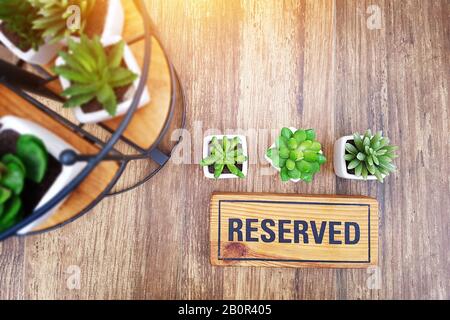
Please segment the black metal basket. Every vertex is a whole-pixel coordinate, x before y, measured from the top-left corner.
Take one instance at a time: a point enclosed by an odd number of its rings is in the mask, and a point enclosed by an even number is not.
[[[115,195],[132,190],[148,181],[158,173],[167,163],[171,156],[173,150],[181,140],[181,136],[173,145],[169,153],[161,151],[159,147],[162,140],[168,133],[169,128],[174,125],[173,120],[175,113],[180,114],[178,128],[184,128],[185,122],[185,99],[183,89],[176,71],[170,60],[147,11],[144,0],[138,0],[138,7],[144,22],[144,35],[137,37],[127,44],[145,40],[145,51],[142,70],[142,75],[131,105],[119,126],[114,132],[102,124],[97,124],[112,134],[106,142],[85,130],[82,125],[74,123],[45,105],[26,91],[30,91],[34,94],[62,102],[61,98],[43,89],[44,85],[56,79],[39,66],[32,66],[38,72],[32,73],[23,69],[24,64],[21,60],[14,66],[0,59],[0,83],[4,85],[37,108],[49,115],[64,126],[70,129],[84,139],[100,147],[100,151],[96,154],[90,155],[79,155],[69,150],[61,154],[59,161],[64,165],[72,165],[78,162],[85,162],[86,165],[80,174],[67,184],[61,191],[45,204],[26,217],[19,223],[8,230],[0,234],[0,241],[17,234],[18,231],[40,218],[55,207],[77,188],[96,167],[101,161],[115,161],[120,164],[119,169],[105,190],[83,210],[64,222],[47,229],[25,234],[30,235],[51,231],[72,222],[87,213],[106,197]],[[143,149],[122,135],[135,114],[148,78],[151,57],[153,37],[162,49],[170,70],[171,96],[169,114],[156,142],[149,149]],[[150,160],[157,164],[156,168],[131,185],[121,189],[112,191],[130,162],[138,160]],[[115,147],[119,140],[133,149],[136,154],[130,155],[121,153]]]

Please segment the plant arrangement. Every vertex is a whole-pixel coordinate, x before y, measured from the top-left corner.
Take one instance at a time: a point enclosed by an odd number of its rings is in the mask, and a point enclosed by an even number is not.
[[[33,26],[33,21],[36,21],[39,17],[37,8],[33,7],[31,3],[27,0],[0,0],[0,9],[1,31],[16,47],[23,51],[27,51],[31,49],[38,50],[40,46],[44,43],[43,34],[42,30],[36,30]]]
[[[90,36],[101,35],[101,39],[105,41],[113,37],[120,37],[123,31],[124,23],[124,12],[121,0],[0,0],[0,41],[20,59],[33,64],[47,64],[56,56],[58,52],[65,44],[66,37],[74,36],[79,37],[82,33]]]
[[[32,22],[33,29],[41,32],[44,39],[49,38],[51,43],[55,43],[60,41],[63,39],[73,35],[79,35],[84,32],[89,16],[95,6],[96,0],[28,0],[37,11],[37,17]],[[73,15],[73,11],[71,9],[74,5],[79,9],[79,25],[73,24],[73,26],[68,24],[68,19]]]
[[[350,137],[346,137],[345,144],[345,152],[342,159],[345,161],[346,173],[350,175],[354,175],[358,178],[376,180],[383,182],[385,177],[396,170],[396,166],[392,163],[394,159],[398,157],[395,152],[399,148],[391,145],[389,139],[383,136],[382,132],[378,132],[374,136],[369,129],[364,135],[357,133]]]
[[[125,44],[123,40],[120,41],[108,48],[103,47],[99,37],[95,36],[92,40],[82,34],[80,42],[76,42],[70,39],[68,41],[69,52],[60,52],[59,55],[64,61],[64,65],[59,65],[54,68],[55,73],[70,81],[70,85],[63,91],[62,95],[68,98],[67,102],[63,106],[67,108],[79,107],[91,103],[99,103],[110,116],[116,116],[118,104],[123,100],[124,95],[118,96],[119,89],[128,89],[139,76],[124,66],[124,48]]]
[[[280,136],[276,139],[276,143],[267,151],[266,156],[267,160],[276,168],[280,171],[281,181],[286,182],[290,180],[296,182],[302,180],[306,182],[311,182],[315,174],[319,172],[321,167],[327,160],[322,151],[322,146],[316,139],[316,135],[315,131],[311,129],[307,130],[301,129],[296,130],[288,128],[282,128]]]
[[[15,154],[10,153],[3,155],[0,161],[0,232],[6,230],[17,223],[22,219],[22,213],[23,202],[21,195],[25,187],[27,179],[39,185],[44,179],[48,165],[48,152],[43,142],[38,138],[32,135],[21,135],[17,141]]]
[[[243,141],[241,137],[237,136],[230,138],[226,136],[215,136],[206,139],[207,152],[207,156],[201,161],[200,165],[213,172],[215,179],[219,179],[224,173],[232,175],[239,178],[245,178],[245,173],[247,166],[244,166],[248,160],[248,156],[244,154]]]

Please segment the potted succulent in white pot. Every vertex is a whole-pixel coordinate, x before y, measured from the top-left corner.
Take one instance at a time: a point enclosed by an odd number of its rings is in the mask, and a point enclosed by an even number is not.
[[[393,160],[398,157],[394,152],[399,148],[391,145],[388,138],[384,138],[381,131],[374,135],[369,129],[364,135],[357,133],[351,136],[346,136],[341,138],[335,143],[334,154],[334,167],[336,175],[344,179],[359,180],[376,180],[383,182],[388,175],[396,170]]]
[[[203,159],[200,164],[203,168],[205,177],[212,179],[223,179],[246,178],[248,171],[248,154],[246,137],[241,135],[218,135],[216,136],[208,136],[204,138],[203,151]]]
[[[295,182],[303,181],[308,182],[312,182],[315,174],[319,172],[321,167],[327,160],[322,151],[322,146],[316,139],[316,132],[312,129],[307,129],[283,128],[275,143],[266,152],[265,158],[274,168],[280,172],[281,181],[286,182],[290,181]]]
[[[44,38],[42,30],[37,30],[33,28],[33,23],[38,17],[38,10],[32,6],[28,0],[0,0],[0,41],[12,52],[18,57],[24,61],[34,64],[47,64],[56,56],[62,45],[57,43],[51,43]]]
[[[61,153],[68,149],[76,150],[66,142],[47,130],[30,121],[12,116],[6,116],[0,119],[0,232],[7,230],[22,220],[25,216],[30,214],[44,205],[60,191],[75,177],[81,172],[86,164],[76,164],[72,166],[62,166],[58,160]],[[64,202],[62,201],[52,210],[22,229],[17,233],[24,234],[33,229],[48,218]]]
[[[26,0],[31,2],[33,6],[38,9],[37,17],[33,22],[33,28],[42,32],[44,38],[49,38],[54,43],[64,41],[68,37],[79,37],[82,33],[90,37],[97,35],[103,40],[122,35],[124,24],[124,12],[121,0]]]
[[[76,118],[82,123],[98,123],[125,114],[130,107],[140,80],[141,70],[131,50],[120,37],[113,37],[102,42],[96,35],[92,40],[82,34],[80,41],[68,40],[68,52],[60,52],[54,70],[60,77],[60,81],[64,90],[62,95],[69,98],[63,107],[74,108]],[[142,107],[149,103],[150,99],[149,93],[146,87],[141,97],[138,107]]]

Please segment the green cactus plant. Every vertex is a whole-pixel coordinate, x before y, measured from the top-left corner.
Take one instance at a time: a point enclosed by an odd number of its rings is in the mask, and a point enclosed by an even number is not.
[[[315,174],[320,171],[320,167],[327,161],[321,150],[322,146],[316,139],[316,134],[314,130],[310,129],[308,130],[300,129],[293,132],[288,128],[283,128],[280,135],[276,140],[276,146],[267,150],[266,156],[271,160],[273,165],[280,170],[281,181],[286,182],[290,180],[302,180],[306,182],[311,182]]]
[[[116,116],[118,101],[114,90],[121,87],[125,87],[133,83],[139,76],[128,69],[122,66],[125,45],[124,41],[120,41],[108,50],[103,47],[98,36],[90,39],[83,34],[79,43],[69,39],[68,42],[69,52],[60,52],[59,56],[65,61],[65,65],[54,67],[55,73],[65,78],[71,82],[71,86],[61,93],[68,98],[63,107],[69,108],[81,106],[97,98],[103,107],[111,116]]]
[[[3,232],[19,222],[22,216],[22,206],[23,202],[21,195],[25,187],[26,178],[38,184],[42,182],[45,176],[48,164],[48,155],[46,147],[41,140],[34,136],[30,135],[23,135],[19,137],[16,146],[16,153],[3,155],[0,161],[0,232]]]
[[[21,51],[27,51],[31,49],[38,50],[39,48],[44,42],[42,35],[42,31],[33,28],[33,23],[38,17],[38,10],[31,5],[27,0],[0,0],[0,18],[2,27],[8,38],[8,34],[13,35],[18,38],[18,43],[14,43]]]
[[[89,15],[91,14],[97,0],[28,0],[34,7],[38,9],[38,17],[33,22],[33,29],[42,32],[42,36],[46,39],[51,39],[49,43],[55,43],[65,38],[74,34],[80,34],[84,31]],[[73,13],[71,9],[74,5],[80,10],[79,25],[68,26],[68,20]]]
[[[217,180],[221,176],[225,167],[227,167],[230,172],[241,179],[245,177],[243,173],[236,165],[239,164],[243,164],[249,159],[243,154],[243,150],[239,148],[241,142],[238,137],[231,139],[225,137],[220,141],[217,137],[213,137],[210,143],[210,155],[201,161],[200,165],[204,167],[214,166],[214,176]]]
[[[378,181],[383,182],[385,177],[386,177],[391,173],[396,171],[396,166],[391,162],[399,156],[394,153],[399,148],[391,145],[388,138],[383,137],[382,132],[372,135],[372,133],[369,129],[363,136],[356,132],[353,136],[353,143],[346,143],[345,147],[346,151],[344,158],[347,163],[347,170],[354,170],[354,175],[367,179],[370,174],[376,177]]]

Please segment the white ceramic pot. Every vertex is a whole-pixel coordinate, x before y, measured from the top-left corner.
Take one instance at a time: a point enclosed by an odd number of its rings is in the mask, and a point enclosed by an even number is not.
[[[281,169],[275,166],[273,163],[272,159],[270,159],[265,153],[265,158],[271,165],[271,166],[279,172],[281,171]],[[303,180],[300,179],[290,179],[289,181],[296,183],[297,183]],[[292,127],[289,128],[294,134],[298,129]],[[276,143],[275,143],[271,145],[269,149],[275,148],[276,147]],[[320,150],[320,154],[323,154],[322,150],[321,152]]]
[[[50,155],[52,155],[55,159],[59,159],[60,154],[64,151],[68,149],[76,150],[70,145],[46,129],[30,121],[12,116],[6,116],[0,119],[0,132],[7,130],[12,130],[20,134],[31,134],[41,139],[44,143]],[[78,175],[86,165],[85,163],[79,163],[72,166],[63,166],[61,172],[53,184],[48,190],[37,206],[35,210],[39,209],[44,205],[63,189],[66,185]],[[20,235],[28,233],[40,224],[45,221],[63,204],[64,200],[43,216],[25,227],[18,232]]]
[[[109,0],[108,3],[107,15],[105,21],[104,29],[102,34],[101,39],[105,41],[108,39],[116,37],[121,37],[124,28],[125,18],[124,10],[122,5],[121,0]]]
[[[0,33],[0,41],[15,55],[22,60],[28,63],[33,64],[39,64],[41,65],[46,64],[56,57],[59,51],[63,46],[63,44],[51,44],[45,43],[40,46],[38,50],[31,49],[25,52],[20,49],[13,44],[1,31]]]
[[[347,170],[347,164],[344,158],[346,151],[345,147],[346,143],[353,140],[353,136],[345,136],[336,141],[334,148],[334,169],[337,176],[345,179],[356,180],[364,180],[364,177],[359,177],[353,174],[350,174]],[[367,180],[378,180],[375,176],[369,174]]]
[[[129,94],[124,101],[118,104],[117,110],[117,114],[113,117],[105,110],[96,111],[96,112],[85,113],[80,106],[74,108],[74,112],[76,117],[79,122],[88,124],[91,123],[97,123],[112,119],[123,115],[127,112],[131,105],[135,91],[138,86],[141,76],[141,70],[130,48],[125,44],[124,53],[124,60],[125,64],[129,70],[139,75],[138,77],[134,82],[130,91],[133,94]],[[138,107],[142,107],[146,105],[150,102],[150,95],[147,88],[145,88],[140,100]],[[106,47],[113,45],[121,40],[123,38],[115,36],[101,42]],[[60,76],[60,81],[63,89],[65,90],[71,86],[71,82]],[[61,66],[65,64],[64,60],[60,56],[56,61],[56,66]]]
[[[233,139],[237,137],[240,139],[241,144],[244,156],[248,158],[248,154],[247,141],[245,136],[241,135],[212,135],[204,138],[203,147],[203,158],[209,157],[210,153],[210,149],[209,147],[210,143],[215,136],[218,140],[222,140],[225,136],[229,139]],[[215,179],[214,174],[209,172],[209,167],[203,167],[205,177],[211,179]],[[238,178],[235,174],[222,174],[218,179],[234,179]],[[247,177],[248,171],[248,159],[243,165],[242,173]]]

